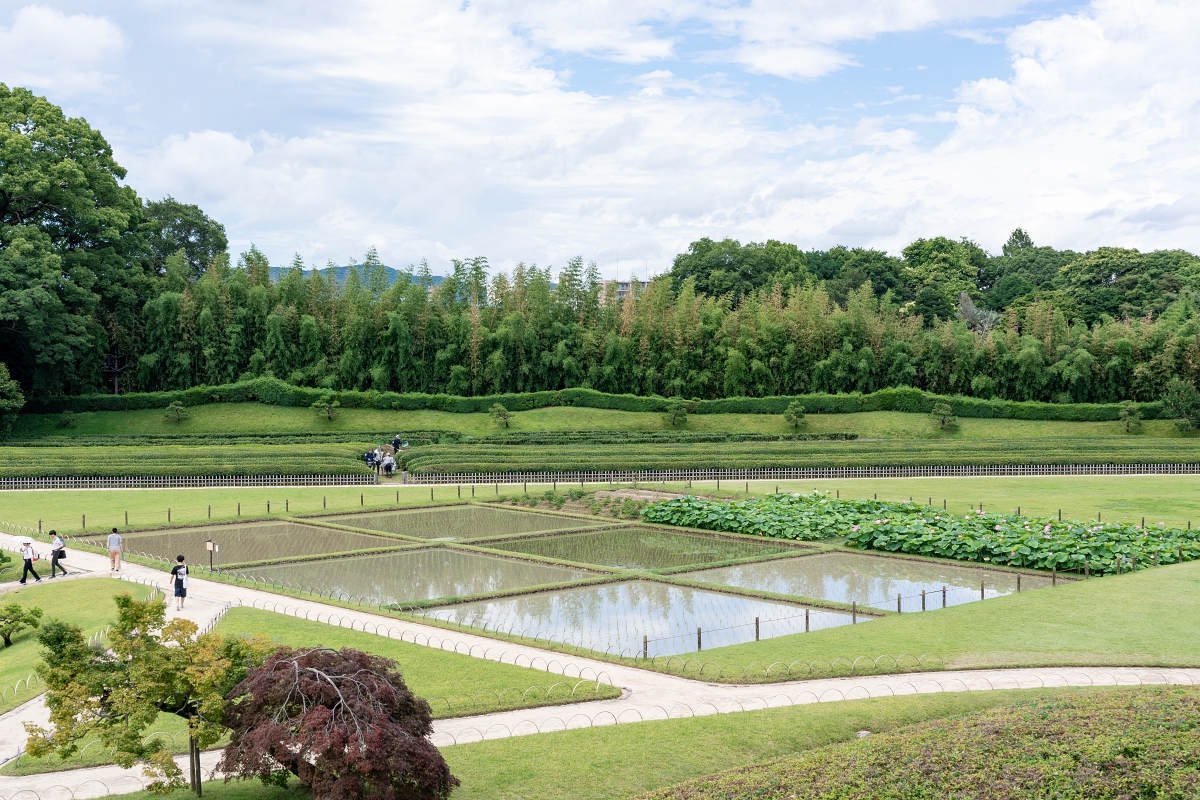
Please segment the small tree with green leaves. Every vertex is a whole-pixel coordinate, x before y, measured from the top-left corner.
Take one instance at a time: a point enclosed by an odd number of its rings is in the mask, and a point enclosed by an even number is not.
[[[336,409],[340,408],[340,401],[336,400],[332,395],[325,395],[313,403],[311,407],[319,414],[323,415],[327,421],[333,421],[336,416]]]
[[[1130,403],[1127,403],[1121,407],[1120,416],[1124,429],[1125,433],[1134,433],[1140,429],[1141,421],[1141,415],[1137,407]]]
[[[940,430],[945,430],[949,431],[957,429],[957,420],[949,403],[939,402],[934,405],[930,413],[930,417]]]
[[[43,614],[42,609],[35,607],[27,608],[16,602],[11,602],[0,608],[0,637],[5,648],[12,646],[12,637],[26,628],[38,628]]]
[[[806,424],[805,411],[805,407],[797,402],[790,402],[783,415],[785,421],[796,429]]]
[[[76,423],[76,419],[74,413],[69,409],[65,409],[60,415],[56,427],[65,429],[66,428],[74,427]]]
[[[688,414],[694,412],[697,403],[676,398],[669,401],[666,408],[666,413],[663,420],[672,427],[686,426]]]
[[[1174,377],[1169,383],[1162,400],[1163,405],[1171,417],[1175,419],[1176,425],[1181,431],[1186,432],[1200,425],[1200,393],[1192,383]]]
[[[174,714],[188,721],[191,788],[199,796],[201,789],[200,751],[215,744],[227,732],[222,720],[229,703],[227,696],[254,666],[262,664],[277,647],[260,634],[252,638],[224,637],[214,633],[199,635],[196,623],[182,618],[165,621],[165,600],[153,597],[141,602],[124,593],[115,597],[118,616],[108,635],[108,648],[90,646],[79,627],[55,619],[43,626],[38,636],[44,658],[37,671],[47,689],[46,705],[50,713],[48,728],[26,722],[27,752],[37,758],[54,754],[64,759],[78,752],[81,742],[94,737],[112,750],[112,761],[127,769],[141,761],[144,773],[153,779],[149,791],[166,793],[185,786],[183,772],[174,760],[169,743],[158,736],[146,735],[160,713]]]
[[[164,416],[167,422],[177,423],[189,416],[186,408],[180,401],[174,401],[167,406]]]
[[[508,428],[510,423],[511,415],[507,408],[501,404],[496,403],[489,409],[489,413],[493,421],[504,428]]]

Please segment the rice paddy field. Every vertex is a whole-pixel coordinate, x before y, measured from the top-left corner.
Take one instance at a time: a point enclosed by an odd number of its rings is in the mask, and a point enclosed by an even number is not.
[[[211,565],[226,580],[294,595],[318,596],[413,613],[432,620],[627,657],[673,656],[849,625],[868,625],[883,614],[920,612],[1045,588],[1052,582],[1045,575],[919,558],[852,552],[837,546],[675,528],[492,505],[457,505],[131,532],[126,535],[126,553],[165,565],[181,553],[203,569]],[[75,541],[103,548],[103,537],[89,536]]]
[[[285,558],[391,547],[402,543],[394,538],[283,521],[268,522],[129,533],[123,536],[125,551],[159,559],[173,560],[178,555],[183,555],[193,563],[208,563],[209,542],[216,546],[214,566],[271,560]],[[106,548],[105,534],[78,538],[85,543]]]
[[[485,542],[480,545],[493,549],[579,563],[588,563],[629,570],[661,569],[798,551],[797,547],[781,542],[765,542],[746,539],[740,540],[695,533],[666,531],[658,528],[631,526],[612,529],[522,538],[511,541]]]
[[[594,524],[587,520],[544,514],[524,512],[491,506],[461,505],[447,508],[394,511],[382,513],[319,517],[313,520],[421,539],[433,540],[456,539],[480,539],[515,534],[576,528]]]

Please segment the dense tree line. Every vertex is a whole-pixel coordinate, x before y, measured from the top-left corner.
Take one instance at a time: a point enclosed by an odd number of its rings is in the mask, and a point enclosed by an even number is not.
[[[871,390],[908,385],[944,394],[1074,402],[1159,399],[1171,378],[1200,381],[1199,258],[1187,252],[1103,248],[1083,254],[1038,246],[1018,228],[996,257],[969,241],[940,237],[912,242],[899,257],[859,247],[804,251],[792,244],[699,240],[676,258],[672,270],[619,298],[615,286],[600,280],[595,266],[576,258],[559,271],[521,264],[509,273],[490,271],[484,258],[454,261],[451,273],[436,288],[426,263],[391,282],[373,249],[342,283],[296,259],[280,280],[272,280],[267,257],[253,247],[231,264],[222,227],[197,208],[170,199],[147,204],[118,182],[125,176],[100,134],[28,91],[0,89],[0,354],[27,394],[35,398],[102,390],[112,382],[104,363],[126,366],[120,381],[124,390],[177,389],[268,374],[305,386],[474,395],[583,386],[605,391],[704,398]]]

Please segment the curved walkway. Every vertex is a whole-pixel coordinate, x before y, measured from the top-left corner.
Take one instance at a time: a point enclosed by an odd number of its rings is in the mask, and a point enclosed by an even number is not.
[[[1164,684],[1200,685],[1200,669],[1108,668],[1048,668],[948,671],[794,681],[754,685],[714,684],[573,655],[569,655],[311,601],[297,599],[193,578],[185,615],[204,628],[212,626],[229,607],[252,606],[500,662],[528,666],[569,677],[594,679],[622,688],[621,698],[502,712],[434,721],[433,741],[437,746],[586,727],[735,712],[791,705],[927,693],[1074,686]],[[0,776],[0,800],[49,800],[53,798],[92,798],[142,789],[141,769],[125,770],[112,765],[22,777]],[[0,759],[15,756],[24,740],[23,721],[45,724],[48,714],[39,697],[0,717]],[[127,563],[119,577],[141,583],[166,584],[164,573]],[[96,577],[108,574],[104,556],[74,551],[74,566],[91,570]],[[220,754],[214,751],[201,755],[206,777],[210,777]],[[0,546],[10,546],[9,537],[0,537]]]

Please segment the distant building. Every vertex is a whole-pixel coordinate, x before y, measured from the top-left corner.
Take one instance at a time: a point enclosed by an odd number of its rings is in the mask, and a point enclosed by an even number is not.
[[[632,289],[635,293],[640,290],[644,283],[636,280],[629,281],[611,280],[604,282],[600,296],[601,302],[606,302],[614,291],[618,302],[622,302],[629,294]]]

